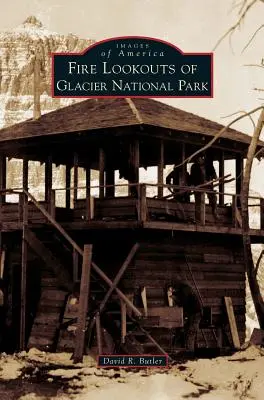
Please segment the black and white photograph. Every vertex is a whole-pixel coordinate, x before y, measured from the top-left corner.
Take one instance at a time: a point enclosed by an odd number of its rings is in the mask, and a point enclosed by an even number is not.
[[[264,358],[264,93],[263,74],[264,0],[75,0],[10,0],[1,5],[0,22],[0,400],[101,400],[105,399],[174,400],[194,399],[209,400],[263,400]]]

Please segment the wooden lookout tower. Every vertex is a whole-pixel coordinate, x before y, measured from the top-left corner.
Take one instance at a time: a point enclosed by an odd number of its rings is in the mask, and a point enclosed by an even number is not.
[[[203,316],[197,334],[196,348],[232,348],[233,344],[225,298],[231,298],[240,342],[245,340],[245,267],[241,234],[240,195],[243,172],[243,164],[250,141],[248,136],[230,128],[206,150],[206,157],[210,157],[218,176],[212,179],[212,186],[194,185],[187,180],[192,163],[184,163],[185,159],[206,145],[223,127],[219,124],[150,99],[90,99],[44,115],[36,120],[31,120],[0,130],[0,173],[1,267],[8,321],[13,333],[11,347],[21,349],[34,346],[44,350],[74,350],[76,321],[86,327],[85,344],[87,348],[97,343],[100,351],[140,354],[176,353],[178,349],[184,349],[184,325],[185,311],[168,303],[167,288],[175,281],[181,281],[190,286],[202,302]],[[37,200],[28,186],[31,163],[39,161],[45,167],[44,198]],[[7,165],[11,158],[21,159],[20,187],[11,189],[6,187]],[[260,209],[260,222],[249,231],[252,242],[261,243],[264,236],[263,199],[252,198],[252,202]],[[83,279],[79,307],[67,314],[67,298],[75,291],[74,286]],[[59,188],[55,186],[52,172],[55,166],[63,166],[64,179]],[[166,178],[174,164],[177,168],[178,182],[166,184]],[[206,193],[213,191],[217,201],[217,218],[208,201]],[[233,183],[233,190],[228,189],[227,182]],[[257,149],[263,147],[264,143],[260,142]]]

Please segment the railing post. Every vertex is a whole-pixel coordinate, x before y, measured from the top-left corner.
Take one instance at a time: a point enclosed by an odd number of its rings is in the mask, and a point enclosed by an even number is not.
[[[138,206],[139,221],[142,222],[146,222],[147,220],[147,206],[146,189],[146,185],[144,184],[140,184],[139,187]]]
[[[20,350],[25,350],[25,344],[26,322],[26,297],[27,275],[27,248],[26,235],[28,224],[28,199],[27,194],[23,193],[23,219],[22,242],[22,252],[21,275],[21,290],[20,297],[21,301],[20,310]]]
[[[237,209],[237,197],[236,195],[232,195],[232,226],[236,228],[237,226],[236,207]]]
[[[24,198],[25,194],[23,193],[19,193],[18,211],[18,222],[21,223],[23,222],[23,214]]]
[[[206,211],[205,204],[205,192],[196,192],[195,195],[195,220],[199,222],[201,225],[205,225],[205,215]]]
[[[86,170],[86,206],[85,219],[87,220],[91,220],[91,200],[92,202],[91,193],[91,188],[90,190],[91,182],[91,173],[89,165],[87,165]]]
[[[56,192],[55,190],[51,190],[50,197],[50,201],[48,205],[48,210],[50,214],[53,218],[55,218],[56,210]]]
[[[262,198],[260,198],[260,227],[263,231],[264,227],[264,199]]]

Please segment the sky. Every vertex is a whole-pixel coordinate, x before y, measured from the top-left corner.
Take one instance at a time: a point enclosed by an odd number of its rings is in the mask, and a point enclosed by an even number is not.
[[[117,36],[134,35],[148,36],[166,40],[177,46],[184,52],[208,52],[212,51],[217,41],[237,19],[237,8],[234,0],[74,0],[11,0],[7,1],[1,0],[0,30],[4,31],[15,27],[22,23],[29,15],[34,15],[41,20],[44,26],[50,30],[63,34],[73,33],[82,38],[98,40]],[[264,30],[259,32],[251,45],[242,53],[243,48],[259,26],[263,24],[264,3],[260,2],[249,12],[239,31],[235,32],[232,38],[232,46],[227,38],[214,52],[214,99],[165,99],[164,101],[174,106],[208,118],[223,124],[230,122],[233,117],[226,117],[240,111],[248,111],[262,105],[261,92],[254,91],[254,87],[263,87],[263,72],[261,68],[245,66],[249,64],[259,64],[263,56],[263,36]],[[252,122],[247,118],[233,127],[252,135],[253,129]]]

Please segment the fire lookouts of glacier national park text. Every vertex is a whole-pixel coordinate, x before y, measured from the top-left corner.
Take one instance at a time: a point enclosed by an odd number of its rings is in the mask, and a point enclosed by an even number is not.
[[[105,92],[110,89],[114,92],[117,90],[122,91],[132,91],[136,90],[144,92],[147,91],[160,91],[169,92],[174,90],[175,88],[180,91],[193,91],[208,92],[208,82],[188,82],[187,80],[181,79],[175,80],[175,87],[172,86],[172,82],[165,82],[159,81],[155,82],[141,81],[133,81],[127,82],[123,79],[113,79],[109,82],[93,81],[80,82],[74,83],[64,79],[56,82],[56,87],[60,92],[69,91],[76,92],[80,91],[93,92]],[[176,67],[173,63],[169,65],[165,64],[149,65],[145,64],[141,65],[131,64],[123,64],[125,65],[116,64],[109,66],[107,62],[102,62],[102,72],[104,75],[108,74],[117,75],[122,74],[126,75],[131,74],[136,75],[159,74],[176,74]],[[74,70],[74,73],[80,75],[96,75],[98,66],[95,64],[79,64],[76,62],[70,61],[68,67],[68,74],[72,75]],[[190,65],[186,64],[181,66],[181,72],[195,73],[198,65],[192,64]],[[111,87],[106,87],[109,83]]]

